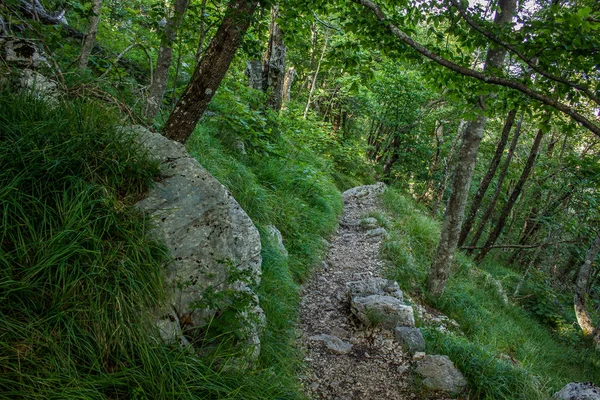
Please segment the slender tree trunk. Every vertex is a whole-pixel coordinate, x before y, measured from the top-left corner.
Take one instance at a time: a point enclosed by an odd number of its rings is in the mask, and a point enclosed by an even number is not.
[[[294,67],[290,67],[286,73],[284,78],[283,89],[283,105],[284,107],[285,103],[289,103],[291,98],[291,88],[295,79],[297,75],[295,71]]]
[[[319,71],[327,48],[329,37],[329,33],[330,32],[326,31],[325,36],[325,40],[321,54],[320,58],[313,76],[312,82],[308,96],[307,102],[304,113],[303,118],[306,119],[308,115],[308,111],[309,111],[313,94],[315,89]]]
[[[274,5],[271,12],[270,36],[267,51],[265,54],[263,62],[263,90],[267,95],[266,106],[277,112],[281,109],[283,101],[285,70],[286,48],[283,39],[282,31],[276,21],[279,16],[279,5]]]
[[[158,54],[156,68],[153,80],[149,88],[149,94],[146,103],[146,107],[144,111],[144,117],[148,120],[153,120],[161,108],[168,81],[169,73],[173,56],[173,47],[177,37],[177,33],[189,4],[189,0],[174,0],[173,8],[173,15],[169,16],[161,39],[161,43]]]
[[[538,155],[539,147],[544,133],[543,129],[539,129],[533,144],[525,166],[523,171],[505,206],[504,206],[494,229],[490,234],[482,250],[478,254],[475,259],[475,261],[480,262],[488,253],[501,233],[503,229],[510,212],[519,196],[535,164]]]
[[[99,24],[101,15],[102,0],[93,0],[92,13],[89,29],[84,41],[79,59],[78,68],[81,70],[86,69],[88,64],[91,53],[94,47]]]
[[[469,190],[476,161],[477,154],[486,122],[485,113],[485,99],[482,95],[479,100],[479,108],[476,120],[469,122],[463,136],[457,165],[454,174],[452,185],[452,192],[447,206],[438,247],[427,278],[427,290],[434,297],[439,298],[443,293],[445,286],[450,274],[451,265],[458,242]],[[495,24],[506,24],[511,22],[516,10],[517,0],[499,0],[499,9],[494,19]],[[502,69],[506,52],[504,48],[492,46],[487,52],[484,70]]]
[[[443,200],[444,194],[446,190],[449,177],[453,165],[456,158],[455,153],[459,140],[464,134],[464,130],[466,126],[466,122],[461,121],[459,125],[457,134],[453,140],[452,144],[447,157],[443,160],[443,174],[438,186],[435,198],[435,201],[431,209],[431,215],[435,217],[438,213],[438,210]]]
[[[504,162],[498,177],[495,190],[489,204],[488,205],[482,216],[477,229],[470,242],[470,247],[475,247],[481,236],[495,208],[497,200],[501,192],[508,169],[516,148],[521,131],[522,121],[523,117],[521,117],[518,122],[509,148],[507,156]],[[469,249],[467,253],[472,254],[473,249]]]
[[[204,51],[204,46],[205,44],[207,31],[206,30],[206,19],[205,17],[207,0],[202,0],[201,6],[200,29],[200,35],[198,47],[196,53],[196,58],[197,62],[200,62],[202,55]]]
[[[514,123],[517,110],[512,108],[508,113],[500,139],[497,145],[495,153],[491,161],[486,174],[483,178],[477,191],[472,201],[470,210],[462,228],[460,234],[458,244],[459,247],[463,245],[471,229],[480,206],[486,192],[496,173],[497,168],[500,162],[506,146],[511,129]]]
[[[248,85],[252,88],[258,90],[263,90],[263,77],[262,70],[263,66],[261,60],[252,60],[247,62],[246,70],[245,72],[248,78]]]
[[[592,268],[592,265],[600,251],[600,234],[598,234],[593,243],[586,253],[585,259],[579,270],[575,287],[574,306],[577,321],[585,336],[589,336],[597,333],[598,329],[594,329],[592,321],[586,307],[586,299],[588,292],[589,284],[589,280]]]
[[[552,235],[552,231],[549,231],[545,240],[543,244],[538,247],[535,251],[529,263],[517,285],[513,294],[513,297],[517,297],[531,270],[535,263],[538,258],[541,251],[550,241]]]
[[[251,23],[252,15],[258,6],[258,1],[232,0],[229,4],[224,18],[215,35],[211,41],[202,59],[198,64],[189,83],[165,125],[164,134],[170,139],[185,143],[193,131],[198,121],[201,117],[226,73],[237,50],[241,44],[242,38]]]

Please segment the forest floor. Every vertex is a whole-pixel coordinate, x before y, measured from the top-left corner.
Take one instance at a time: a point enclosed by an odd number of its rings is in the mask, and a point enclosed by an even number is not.
[[[377,193],[370,193],[363,197],[348,196],[346,191],[344,198],[344,210],[336,236],[332,239],[327,259],[304,286],[300,311],[300,342],[304,349],[307,370],[301,374],[306,396],[312,399],[356,400],[361,399],[378,400],[423,399],[423,394],[417,394],[411,382],[411,367],[412,357],[394,340],[392,332],[366,328],[352,316],[346,294],[346,283],[382,275],[383,263],[378,255],[383,236],[369,236],[360,223],[365,214],[379,209]],[[331,350],[322,339],[321,334],[334,336],[351,345],[351,349]]]

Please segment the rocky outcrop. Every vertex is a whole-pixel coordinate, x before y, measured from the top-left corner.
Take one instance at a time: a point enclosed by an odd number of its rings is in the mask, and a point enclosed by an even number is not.
[[[552,399],[561,400],[600,400],[600,388],[594,384],[590,382],[574,382],[568,384],[564,387],[558,392],[553,395]]]
[[[379,182],[372,185],[366,185],[353,188],[348,190],[343,193],[343,198],[345,202],[355,201],[363,199],[370,199],[377,195],[383,193],[385,190],[386,186],[383,182]]]
[[[157,324],[164,340],[174,340],[182,336],[177,330],[177,325],[187,333],[205,325],[219,311],[212,308],[216,296],[225,292],[230,299],[229,306],[237,309],[237,315],[240,327],[239,334],[247,340],[249,356],[257,357],[260,347],[260,334],[264,325],[264,316],[253,288],[260,284],[261,266],[261,247],[259,233],[248,216],[227,190],[193,158],[189,156],[183,145],[140,127],[135,127],[134,132],[139,139],[139,143],[161,162],[161,179],[142,201],[137,203],[138,208],[153,218],[156,224],[156,233],[163,239],[170,251],[173,261],[168,267],[165,278],[169,293],[169,299]],[[238,309],[232,303],[236,298],[243,304],[249,302],[249,306]]]
[[[266,227],[269,233],[274,239],[276,243],[277,247],[280,251],[286,258],[289,254],[283,242],[283,238],[281,232],[273,225],[269,225]]]
[[[467,382],[461,372],[456,368],[451,360],[447,356],[439,355],[425,355],[422,359],[418,360],[415,371],[421,379],[423,386],[429,390],[436,391],[442,391],[454,395],[461,393],[467,387]]]

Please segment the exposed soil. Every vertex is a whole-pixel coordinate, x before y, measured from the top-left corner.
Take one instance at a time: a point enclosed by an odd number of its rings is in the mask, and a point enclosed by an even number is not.
[[[414,393],[410,369],[412,357],[393,341],[393,333],[365,328],[351,315],[346,294],[346,282],[382,275],[382,262],[379,257],[379,249],[383,236],[369,237],[366,230],[359,225],[366,213],[377,209],[377,193],[369,192],[365,197],[344,195],[345,207],[337,235],[332,240],[327,260],[303,288],[300,315],[300,343],[305,349],[305,360],[308,367],[301,377],[307,398],[316,399],[334,399],[339,400],[362,399],[375,400],[424,399],[423,395]],[[315,340],[315,335],[330,334],[352,344],[352,349],[346,354],[338,354],[328,349],[323,341]]]

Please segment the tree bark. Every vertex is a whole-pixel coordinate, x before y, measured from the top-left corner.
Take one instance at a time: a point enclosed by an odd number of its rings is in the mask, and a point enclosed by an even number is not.
[[[100,20],[102,3],[102,0],[93,0],[92,13],[90,20],[90,24],[88,32],[85,37],[78,63],[78,68],[81,70],[87,68],[90,56],[95,44],[96,37]]]
[[[471,203],[470,210],[461,230],[458,243],[459,248],[463,245],[473,225],[476,216],[482,201],[492,180],[495,175],[505,149],[511,129],[514,123],[517,111],[516,109],[511,109],[508,114],[502,131],[500,139],[497,145],[495,153],[491,161],[486,174],[483,178],[475,195]]]
[[[478,150],[486,123],[485,112],[485,99],[482,95],[479,100],[479,108],[476,120],[469,122],[463,136],[458,158],[459,162],[456,167],[452,184],[452,191],[448,203],[442,227],[440,241],[427,278],[427,290],[434,297],[438,298],[442,295],[449,277],[452,262],[458,242],[468,195],[475,165]],[[506,24],[511,22],[517,6],[517,0],[499,0],[499,11],[495,14],[494,24]],[[484,71],[502,69],[506,52],[503,47],[490,47],[487,52]]]
[[[518,122],[509,148],[507,156],[504,162],[498,177],[495,190],[489,204],[488,205],[482,216],[475,234],[472,238],[470,243],[470,247],[476,246],[483,232],[483,231],[495,208],[497,200],[501,192],[506,175],[520,136],[522,123],[522,116]],[[473,250],[469,248],[468,253],[472,254]]]
[[[258,6],[258,1],[232,0],[229,4],[224,18],[215,35],[211,41],[202,59],[198,64],[191,79],[169,118],[164,129],[164,135],[171,139],[182,143],[186,142],[211,100],[221,81],[225,75],[234,56],[241,43],[243,36],[250,24],[252,15]]]
[[[319,61],[318,62],[316,69],[314,73],[308,96],[307,102],[304,113],[303,118],[306,119],[308,115],[308,111],[309,111],[313,94],[316,87],[316,84],[319,72],[327,47],[329,39],[329,33],[330,32],[326,31],[325,36],[325,40]]]
[[[296,71],[295,71],[294,67],[290,67],[286,73],[284,78],[283,87],[283,100],[282,102],[284,106],[286,104],[284,103],[289,103],[291,98],[291,89],[293,82],[297,75]]]
[[[177,33],[189,4],[189,0],[174,0],[173,8],[173,15],[169,16],[161,39],[161,43],[158,54],[156,67],[153,80],[149,88],[149,92],[144,113],[144,117],[148,120],[153,120],[161,108],[168,81],[173,55],[173,46],[177,37]]]
[[[266,106],[277,112],[281,109],[283,102],[284,83],[285,73],[286,45],[284,44],[282,31],[276,21],[279,16],[279,9],[278,5],[274,5],[271,12],[271,16],[270,33],[268,47],[263,60],[263,90],[267,95]]]
[[[586,253],[585,259],[579,270],[575,287],[574,306],[577,321],[585,336],[593,335],[597,337],[598,329],[594,329],[594,328],[591,318],[586,307],[586,297],[588,293],[589,283],[589,279],[591,272],[593,263],[600,251],[600,234],[598,234],[593,243]]]
[[[539,147],[544,133],[543,129],[539,129],[534,141],[525,166],[520,177],[507,202],[503,208],[494,229],[490,234],[483,248],[475,258],[475,262],[480,262],[488,253],[501,233],[503,229],[510,212],[519,196],[535,164],[538,155]]]

